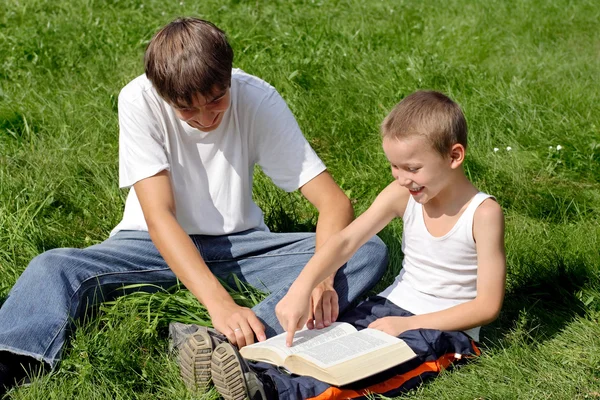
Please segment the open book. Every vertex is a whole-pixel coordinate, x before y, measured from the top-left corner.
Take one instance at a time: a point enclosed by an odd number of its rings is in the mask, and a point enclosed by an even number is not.
[[[243,357],[248,359],[270,363],[284,368],[298,375],[307,375],[336,386],[344,385],[367,377],[383,371],[411,359],[416,355],[404,341],[380,331],[372,329],[366,329],[359,331],[350,324],[337,322],[326,328],[312,330],[304,329],[296,332],[292,347],[287,347],[285,343],[286,333],[281,334],[264,341],[243,347],[240,352]]]

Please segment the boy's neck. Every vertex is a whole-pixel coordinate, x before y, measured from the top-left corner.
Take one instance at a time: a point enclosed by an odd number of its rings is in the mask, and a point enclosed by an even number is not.
[[[451,216],[458,214],[464,207],[479,191],[467,178],[462,170],[458,170],[440,193],[424,205],[425,210],[429,216],[434,218],[445,214]]]

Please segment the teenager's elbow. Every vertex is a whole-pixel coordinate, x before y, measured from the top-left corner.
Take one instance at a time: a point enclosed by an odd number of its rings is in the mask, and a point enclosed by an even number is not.
[[[158,231],[162,230],[165,224],[171,218],[175,219],[175,215],[174,210],[168,208],[158,209],[148,210],[144,212],[145,219],[148,229],[148,231],[151,237]]]
[[[333,201],[328,202],[320,207],[318,210],[320,215],[328,215],[337,216],[338,218],[342,218],[350,222],[354,219],[354,210],[350,200],[344,193],[340,191]]]

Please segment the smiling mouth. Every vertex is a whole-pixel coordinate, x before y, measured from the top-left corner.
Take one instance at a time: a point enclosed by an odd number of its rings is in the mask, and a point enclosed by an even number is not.
[[[424,188],[424,186],[419,186],[421,187],[414,188],[410,188],[408,189],[410,193],[414,195],[417,194],[421,193]]]

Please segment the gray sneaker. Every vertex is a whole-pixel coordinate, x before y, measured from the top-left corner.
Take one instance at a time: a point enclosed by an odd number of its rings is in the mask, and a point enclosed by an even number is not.
[[[257,374],[253,371],[234,346],[227,342],[218,345],[212,353],[211,366],[213,384],[221,396],[226,400],[268,400],[262,383]]]
[[[211,379],[211,356],[215,347],[222,342],[227,341],[226,337],[213,329],[198,325],[174,322],[169,325],[170,350],[177,352],[177,360],[180,370],[180,374],[184,382],[188,388],[193,389],[205,390],[209,386]]]

